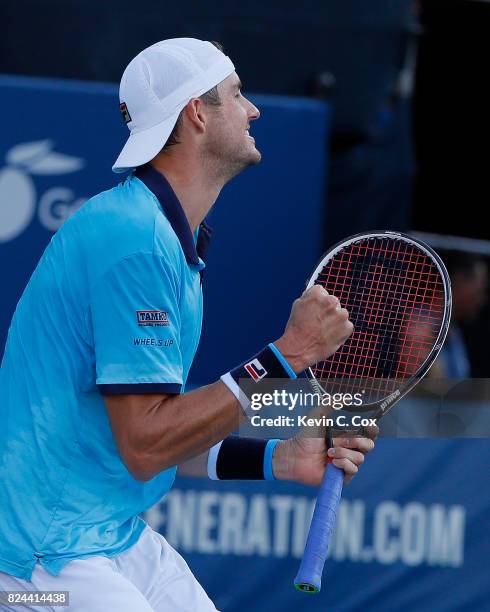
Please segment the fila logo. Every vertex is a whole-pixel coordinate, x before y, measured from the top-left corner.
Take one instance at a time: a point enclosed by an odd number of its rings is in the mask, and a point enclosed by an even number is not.
[[[268,372],[264,369],[262,365],[258,359],[254,359],[243,366],[247,372],[255,382],[257,382],[264,378]]]
[[[124,122],[127,124],[132,121],[132,119],[126,104],[125,102],[121,102],[119,106]]]
[[[156,310],[140,310],[136,312],[137,320],[139,326],[168,326],[169,324],[168,314],[166,311]]]

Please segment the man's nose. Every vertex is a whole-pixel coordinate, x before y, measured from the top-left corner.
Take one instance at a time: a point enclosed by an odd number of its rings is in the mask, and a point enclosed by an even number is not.
[[[260,116],[260,112],[258,108],[251,102],[247,99],[249,106],[248,116],[250,120],[255,120],[259,118]]]

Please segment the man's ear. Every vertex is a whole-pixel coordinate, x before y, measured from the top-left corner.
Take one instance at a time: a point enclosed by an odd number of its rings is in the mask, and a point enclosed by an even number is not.
[[[190,100],[188,104],[184,108],[184,115],[189,127],[194,131],[200,134],[205,132],[207,120],[206,106],[203,101],[198,98],[195,98]]]

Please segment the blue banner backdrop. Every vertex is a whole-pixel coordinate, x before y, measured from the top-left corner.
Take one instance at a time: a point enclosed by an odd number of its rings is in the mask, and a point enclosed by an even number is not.
[[[490,553],[488,468],[490,456],[488,441],[382,440],[352,485],[347,487],[322,593],[316,597],[295,593],[291,584],[302,552],[315,490],[285,483],[215,483],[204,480],[179,479],[173,491],[148,514],[148,519],[180,549],[221,609],[234,611],[321,610],[374,610],[427,611],[488,609],[490,590],[485,563]],[[281,333],[293,299],[303,290],[305,278],[321,252],[324,212],[324,189],[329,112],[326,105],[308,100],[253,96],[263,115],[251,128],[263,153],[263,162],[227,185],[210,217],[216,231],[205,281],[205,320],[202,342],[192,376],[193,384],[208,382]],[[0,269],[1,278],[0,341],[2,346],[14,307],[41,253],[55,229],[91,195],[114,184],[118,179],[109,170],[127,134],[119,116],[116,86],[6,77],[0,77],[0,101],[2,116],[13,120],[4,122],[0,144]]]
[[[216,482],[181,477],[163,501],[147,513],[147,520],[178,548],[221,610],[237,612],[271,612],[304,610],[338,612],[387,612],[427,612],[487,610],[490,590],[485,563],[490,551],[490,538],[488,470],[490,463],[490,449],[487,440],[381,440],[362,468],[362,472],[345,490],[338,516],[335,537],[324,572],[322,592],[315,596],[294,591],[293,580],[298,568],[314,503],[315,489],[282,482],[268,483]]]

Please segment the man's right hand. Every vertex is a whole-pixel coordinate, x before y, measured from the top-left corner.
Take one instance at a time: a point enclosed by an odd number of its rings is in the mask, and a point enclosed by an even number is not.
[[[350,336],[353,332],[354,328],[349,319],[349,312],[339,304],[339,300],[319,285],[315,285],[303,293],[293,304],[290,316],[283,336],[274,343],[293,369],[297,373],[314,364],[324,360],[334,353]]]

